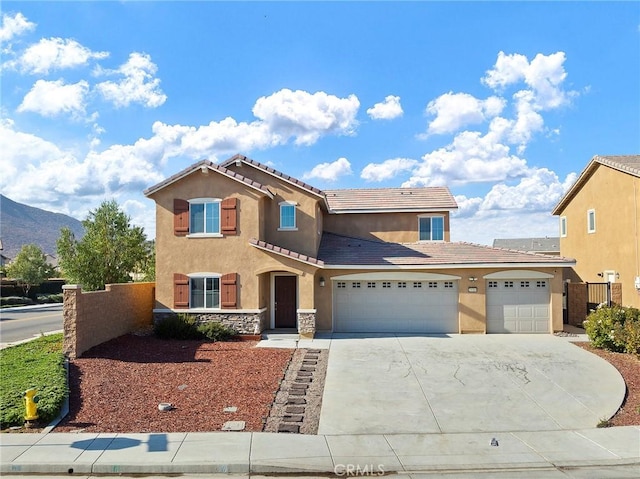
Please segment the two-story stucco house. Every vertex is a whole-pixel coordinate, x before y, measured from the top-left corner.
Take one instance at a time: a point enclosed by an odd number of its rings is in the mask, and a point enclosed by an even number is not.
[[[622,283],[622,304],[640,308],[640,155],[621,156],[594,156],[574,184],[551,212],[560,218],[560,253],[575,258],[577,263],[566,278],[572,281]]]
[[[563,269],[576,263],[564,258],[450,241],[450,214],[458,205],[446,187],[321,190],[239,154],[219,165],[202,160],[145,191],[156,203],[156,319],[182,312],[197,315],[200,320],[220,321],[245,334],[256,334],[270,328],[292,328],[309,337],[316,331],[353,332],[475,333],[497,332],[546,333],[562,329],[562,291]]]

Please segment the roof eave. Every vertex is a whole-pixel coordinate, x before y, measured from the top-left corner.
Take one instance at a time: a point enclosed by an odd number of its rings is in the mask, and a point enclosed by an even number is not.
[[[268,253],[272,253],[283,257],[289,259],[303,263],[320,269],[324,268],[324,263],[320,260],[317,262],[310,261],[297,257],[272,249],[257,244],[250,241],[249,245],[256,248]]]
[[[576,261],[571,261],[567,260],[563,262],[533,263],[524,262],[514,263],[487,262],[489,263],[451,263],[424,265],[417,265],[413,264],[405,265],[372,265],[350,264],[324,264],[324,269],[335,269],[350,270],[354,269],[375,270],[392,270],[396,269],[401,270],[415,269],[424,270],[447,269],[472,269],[495,268],[565,268],[576,266]]]
[[[444,207],[422,208],[384,208],[354,209],[356,208],[329,209],[329,214],[358,214],[381,213],[420,213],[447,212],[451,212],[457,210],[457,206],[453,207]]]

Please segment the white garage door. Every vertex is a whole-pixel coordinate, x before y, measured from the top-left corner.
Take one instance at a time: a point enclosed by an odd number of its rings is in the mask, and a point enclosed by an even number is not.
[[[334,332],[395,332],[418,333],[458,333],[458,292],[457,281],[370,281],[364,280],[352,281],[333,281],[334,313]]]
[[[550,300],[549,281],[544,279],[512,279],[508,280],[487,280],[487,333],[548,333],[550,317]]]

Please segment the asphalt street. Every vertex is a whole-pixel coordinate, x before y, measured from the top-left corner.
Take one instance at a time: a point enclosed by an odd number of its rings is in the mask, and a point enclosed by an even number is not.
[[[54,304],[54,305],[38,308],[11,308],[8,310],[0,310],[0,343],[9,343],[31,338],[40,334],[63,329],[63,309],[62,304]]]

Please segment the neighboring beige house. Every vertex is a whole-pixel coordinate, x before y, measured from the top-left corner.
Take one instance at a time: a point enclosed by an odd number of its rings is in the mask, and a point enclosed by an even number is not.
[[[220,164],[202,160],[145,191],[156,203],[156,320],[179,312],[197,315],[200,320],[222,321],[244,334],[257,334],[266,329],[292,328],[309,337],[317,330],[340,332],[481,333],[491,332],[546,333],[562,329],[563,269],[576,264],[571,259],[450,241],[450,212],[458,207],[448,188],[390,188],[323,191],[239,154]]]
[[[622,156],[594,156],[577,180],[551,213],[560,217],[560,246],[561,254],[575,258],[577,263],[566,278],[572,281],[622,283],[622,304],[640,308],[640,155]]]
[[[533,238],[521,238],[499,239],[494,239],[492,247],[497,248],[509,249],[533,253],[537,253],[560,256],[560,237],[535,237]]]

